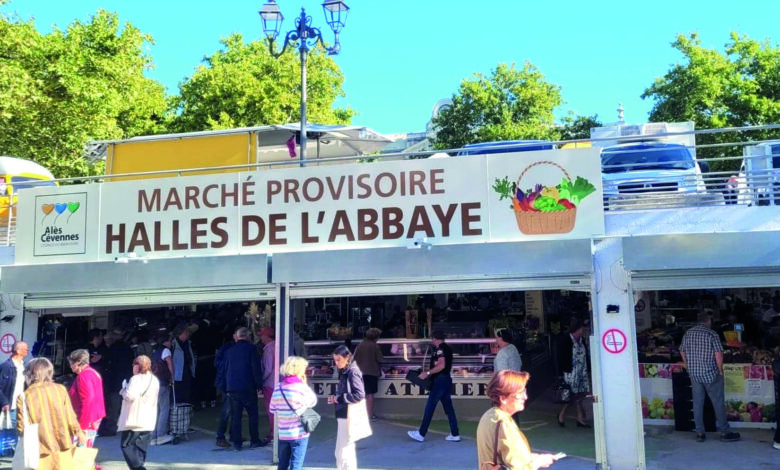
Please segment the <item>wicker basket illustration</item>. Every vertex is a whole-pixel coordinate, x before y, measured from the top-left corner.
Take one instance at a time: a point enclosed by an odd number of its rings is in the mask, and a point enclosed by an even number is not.
[[[518,227],[521,232],[528,235],[569,233],[573,230],[576,219],[577,207],[561,211],[545,212],[523,211],[514,210],[515,215]],[[546,164],[555,166],[562,171],[565,177],[571,181],[571,178],[566,170],[560,165],[551,161],[538,161],[525,168],[518,178],[517,183],[518,189],[522,179],[529,170],[536,166]]]

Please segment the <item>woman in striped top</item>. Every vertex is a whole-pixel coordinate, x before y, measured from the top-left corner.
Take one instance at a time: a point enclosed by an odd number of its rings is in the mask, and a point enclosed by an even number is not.
[[[300,357],[290,356],[280,368],[281,380],[274,389],[269,408],[271,413],[276,415],[278,422],[278,463],[277,470],[299,470],[303,468],[303,464],[308,444],[309,433],[304,430],[299,417],[305,410],[316,405],[317,397],[307,383],[305,374],[308,363],[306,359]]]
[[[25,369],[25,378],[28,388],[17,400],[17,431],[21,437],[25,432],[24,425],[26,419],[33,424],[38,423],[38,433],[40,449],[40,462],[37,470],[55,470],[72,467],[72,458],[73,438],[77,436],[79,445],[86,445],[86,438],[74,413],[68,393],[63,385],[53,383],[53,365],[47,358],[36,358],[29,362]]]

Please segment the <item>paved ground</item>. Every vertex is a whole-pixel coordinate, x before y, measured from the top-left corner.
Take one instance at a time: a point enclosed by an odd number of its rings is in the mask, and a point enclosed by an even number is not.
[[[461,429],[464,440],[459,443],[446,442],[447,424],[443,421],[434,421],[425,443],[419,443],[406,438],[406,431],[418,425],[417,421],[392,421],[380,420],[373,423],[374,435],[358,443],[358,461],[361,469],[411,470],[432,469],[477,469],[477,463],[474,438],[476,422],[461,422]],[[648,427],[645,442],[648,470],[733,469],[769,469],[780,468],[780,451],[771,448],[772,430],[741,430],[744,439],[736,443],[720,443],[716,433],[710,434],[707,443],[695,443],[692,433],[674,432],[668,427]],[[175,446],[169,445],[150,448],[147,468],[151,470],[170,469],[204,469],[213,470],[272,469],[270,448],[233,452],[215,448],[213,434],[204,430],[191,433],[189,440]],[[531,445],[538,451],[565,451],[571,456],[550,467],[556,470],[593,470],[596,466],[593,456],[593,431],[569,426],[561,430],[555,423],[555,407],[537,404],[523,414],[523,427]],[[311,440],[306,460],[306,468],[317,470],[334,468],[335,420],[325,418]],[[123,470],[127,468],[122,459],[117,437],[98,439],[99,459],[105,470]],[[200,411],[194,422],[199,424],[213,422],[212,410]],[[0,470],[9,468],[8,460],[0,460]]]

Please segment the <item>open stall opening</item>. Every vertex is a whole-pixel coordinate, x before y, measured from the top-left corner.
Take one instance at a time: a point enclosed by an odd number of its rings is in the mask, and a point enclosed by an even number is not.
[[[521,425],[533,446],[540,448],[561,448],[561,433],[572,435],[566,440],[564,452],[588,458],[595,458],[593,431],[575,427],[573,404],[567,415],[568,427],[562,430],[555,421],[562,404],[554,402],[554,391],[559,373],[557,366],[558,344],[567,333],[571,318],[591,319],[590,296],[588,292],[569,290],[503,290],[499,291],[466,291],[384,295],[345,295],[337,297],[300,297],[291,291],[295,331],[304,340],[309,363],[309,383],[321,398],[333,393],[337,380],[331,354],[337,345],[345,344],[354,351],[368,329],[374,327],[383,330],[378,343],[383,354],[382,374],[374,402],[374,413],[381,419],[398,421],[410,426],[418,426],[428,394],[404,378],[409,370],[427,368],[433,346],[429,338],[432,331],[443,331],[453,351],[453,399],[462,434],[475,431],[478,419],[491,405],[484,392],[494,370],[493,363],[497,350],[495,330],[508,329],[513,333],[513,343],[521,354],[523,369],[531,374],[528,403],[521,417]],[[439,406],[433,420],[445,429],[447,420]],[[591,403],[588,399],[586,406],[588,423],[592,418]]]
[[[646,432],[645,446],[648,464],[665,466],[685,462],[694,455],[703,467],[724,463],[723,458],[732,458],[720,452],[703,453],[694,440],[693,408],[690,381],[680,353],[680,345],[685,332],[698,323],[697,318],[700,312],[712,313],[712,329],[718,334],[723,350],[724,363],[723,370],[726,416],[731,429],[742,434],[742,442],[729,448],[732,455],[749,455],[755,449],[763,449],[772,440],[773,430],[777,426],[776,381],[773,364],[780,351],[780,287],[747,287],[737,288],[642,291],[634,293],[637,328],[638,364],[643,416]],[[713,404],[707,399],[704,410],[704,424],[710,439],[716,440],[718,436]],[[680,447],[675,453],[666,452],[671,446]]]

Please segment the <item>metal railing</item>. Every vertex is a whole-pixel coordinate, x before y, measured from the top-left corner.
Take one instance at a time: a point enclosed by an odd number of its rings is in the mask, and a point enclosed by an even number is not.
[[[702,140],[726,140],[725,142],[703,143],[693,146],[677,145],[691,153],[687,156],[678,152],[679,158],[669,158],[668,148],[624,150],[625,155],[635,154],[636,158],[614,165],[602,164],[605,211],[640,211],[710,206],[755,206],[780,205],[780,141],[754,138],[771,134],[780,139],[780,124],[772,125],[700,130],[687,133]],[[176,177],[208,172],[270,170],[300,165],[298,160],[192,168],[57,179],[58,184],[109,182],[150,177]],[[315,166],[346,163],[417,159],[446,154],[453,158],[477,158],[481,156],[456,156],[470,149],[452,149],[351,156],[307,160],[307,166]],[[0,223],[0,245],[15,244],[16,221],[15,204],[11,204]],[[649,136],[610,137],[609,142],[619,141],[623,145],[647,141],[664,142],[665,138],[686,135],[686,133],[668,133]],[[600,138],[550,142],[558,148],[570,144],[598,146]],[[511,151],[522,152],[522,146],[538,147],[538,141],[513,145]],[[769,149],[762,155],[748,155],[747,147],[755,149],[762,146]],[[708,171],[708,168],[727,168],[735,169]],[[25,182],[32,187],[35,182]]]

